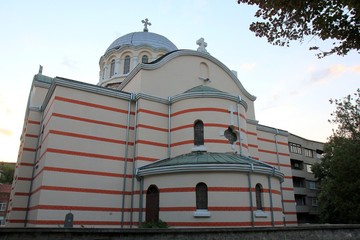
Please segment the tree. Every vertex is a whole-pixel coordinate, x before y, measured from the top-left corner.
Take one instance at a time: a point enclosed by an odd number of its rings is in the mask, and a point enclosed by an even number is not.
[[[353,96],[349,95],[342,99],[330,100],[330,103],[336,105],[336,110],[331,114],[333,119],[328,121],[337,125],[337,129],[333,131],[333,135],[329,137],[328,141],[324,147],[324,157],[320,163],[314,164],[312,169],[320,183],[320,191],[318,195],[318,199],[321,221],[329,223],[360,223],[360,130],[360,88]]]
[[[263,19],[263,22],[253,22],[250,26],[250,30],[254,32],[258,37],[266,37],[270,44],[282,46],[289,46],[289,42],[292,40],[304,41],[305,36],[318,37],[323,40],[332,40],[333,47],[329,50],[322,52],[318,46],[310,47],[310,50],[318,50],[317,56],[321,58],[335,53],[342,56],[346,55],[349,51],[354,50],[359,52],[360,48],[360,0],[321,0],[317,1],[307,0],[274,0],[270,1],[258,0],[238,0],[238,4],[243,3],[250,5],[258,5],[259,9],[255,12],[255,17]]]
[[[7,183],[11,184],[12,183],[15,169],[14,166],[16,165],[3,162],[0,162],[0,183]]]

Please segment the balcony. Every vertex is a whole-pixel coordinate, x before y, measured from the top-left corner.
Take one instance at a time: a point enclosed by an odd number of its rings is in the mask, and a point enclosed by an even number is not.
[[[299,213],[308,213],[310,211],[310,207],[306,205],[297,205],[296,207],[296,211]]]
[[[294,194],[299,195],[308,195],[308,189],[304,187],[294,187]]]

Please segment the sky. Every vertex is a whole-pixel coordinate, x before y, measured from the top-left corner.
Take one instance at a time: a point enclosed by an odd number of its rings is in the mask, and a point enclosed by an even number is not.
[[[249,29],[251,22],[257,20],[254,16],[257,6],[238,5],[236,0],[228,1],[202,0],[174,0],[130,1],[106,0],[102,1],[88,0],[64,0],[60,1],[36,0],[14,0],[0,2],[0,84],[0,161],[16,162],[27,101],[33,77],[39,71],[39,65],[43,65],[43,74],[52,77],[58,76],[94,84],[99,82],[99,59],[114,40],[130,32],[142,31],[143,27],[141,20],[148,18],[151,23],[149,31],[165,36],[180,49],[197,49],[196,41],[202,36],[207,44],[207,52],[225,64],[229,69],[237,71],[239,80],[248,92],[256,96],[255,107],[256,118],[260,124],[281,129],[310,140],[325,142],[336,126],[329,124],[328,120],[335,107],[329,103],[329,98],[338,99],[355,92],[360,86],[360,55],[354,51],[344,57],[335,55],[320,60],[315,56],[316,52],[307,50],[316,44],[325,50],[329,48],[330,44],[314,38],[305,39],[303,43],[291,42],[289,47],[281,47],[270,45],[266,39],[256,37]]]

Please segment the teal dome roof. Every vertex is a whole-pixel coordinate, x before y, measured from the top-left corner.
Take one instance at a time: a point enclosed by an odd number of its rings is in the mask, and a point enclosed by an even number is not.
[[[146,46],[150,47],[154,49],[160,49],[165,50],[169,52],[176,50],[177,50],[177,48],[170,40],[163,36],[155,33],[147,32],[133,32],[120,37],[113,42],[107,49],[105,53],[109,51],[114,49],[118,49],[127,46],[134,46],[132,47]]]

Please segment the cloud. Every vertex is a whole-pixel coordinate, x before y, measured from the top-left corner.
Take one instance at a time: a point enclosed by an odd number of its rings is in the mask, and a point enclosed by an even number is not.
[[[0,128],[0,134],[7,136],[12,136],[13,134],[13,132],[11,130]]]
[[[240,65],[240,69],[247,71],[250,71],[254,69],[256,65],[256,63],[245,63]]]
[[[329,82],[334,79],[334,78],[346,73],[351,73],[360,74],[360,65],[350,66],[350,67],[340,64],[336,64],[324,69],[319,70],[315,70],[311,69],[312,74],[311,75],[310,81],[323,84]]]
[[[71,69],[75,69],[76,67],[76,61],[74,61],[70,59],[66,56],[64,58],[63,56],[62,65],[63,65]]]

